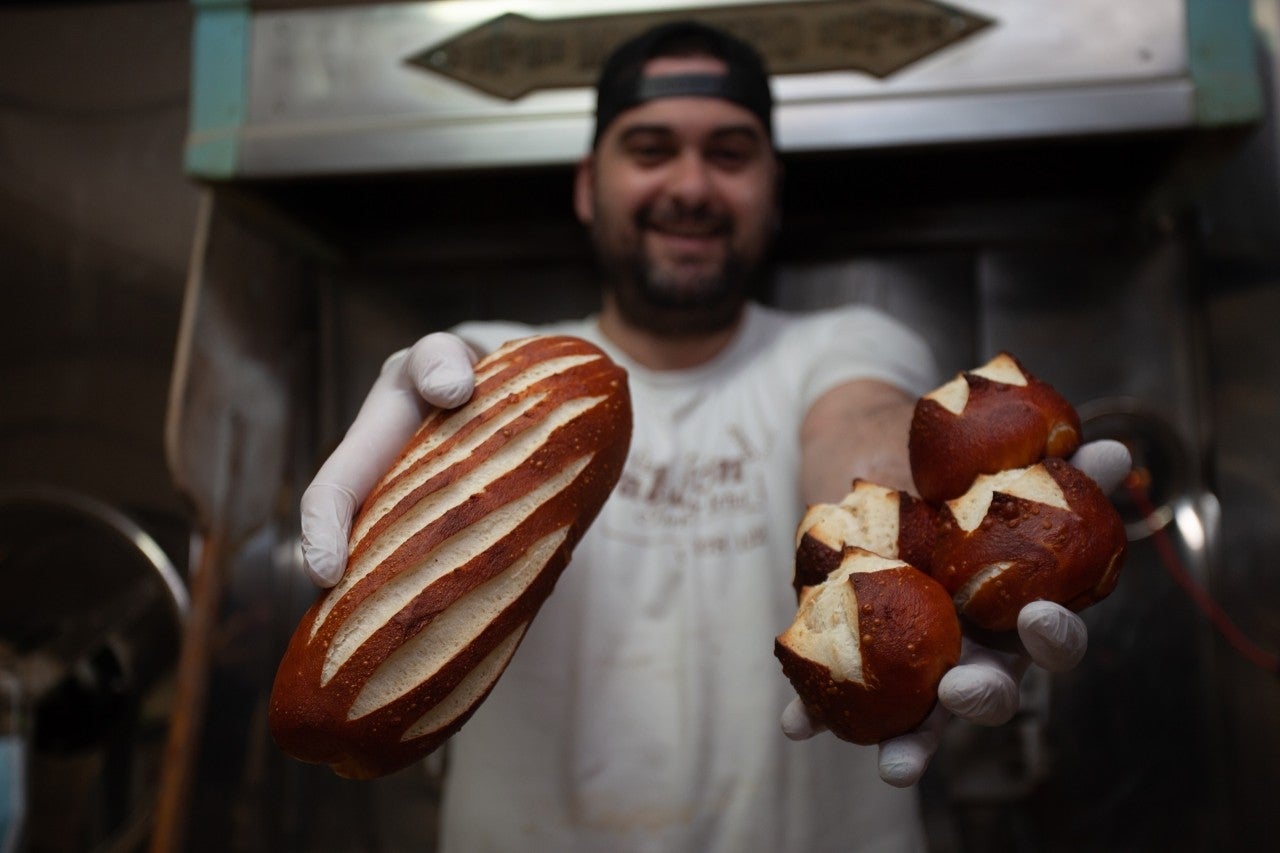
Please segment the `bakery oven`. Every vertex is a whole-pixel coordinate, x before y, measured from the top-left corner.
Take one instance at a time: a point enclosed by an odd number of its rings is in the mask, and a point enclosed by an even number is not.
[[[297,496],[350,420],[384,356],[422,334],[470,318],[552,319],[592,310],[596,297],[588,247],[571,213],[571,167],[589,140],[592,65],[612,39],[655,17],[697,14],[757,39],[777,74],[778,137],[785,156],[784,217],[773,277],[760,298],[796,311],[853,301],[875,304],[924,331],[946,372],[975,366],[1005,348],[1061,389],[1080,409],[1089,437],[1118,437],[1134,450],[1137,474],[1112,496],[1126,521],[1131,555],[1116,594],[1085,614],[1092,633],[1086,662],[1069,675],[1029,674],[1019,718],[998,730],[954,725],[921,791],[936,851],[1260,849],[1270,831],[1269,807],[1280,784],[1280,687],[1268,669],[1280,647],[1280,579],[1271,564],[1280,456],[1269,437],[1280,425],[1280,352],[1267,324],[1280,304],[1280,192],[1272,96],[1280,3],[1191,0],[1032,2],[1025,0],[741,0],[280,3],[196,4],[189,173],[205,187],[167,433],[174,476],[199,509],[203,551],[186,635],[198,647],[218,636],[218,654],[188,655],[178,695],[187,731],[175,772],[184,783],[159,812],[182,827],[189,849],[430,849],[435,804],[447,754],[381,781],[355,783],[285,760],[267,739],[263,713],[275,662],[312,591],[299,570]]]

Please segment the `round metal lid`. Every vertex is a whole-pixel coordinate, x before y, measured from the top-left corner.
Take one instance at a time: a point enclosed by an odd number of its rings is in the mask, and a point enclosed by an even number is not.
[[[27,742],[26,842],[33,849],[134,850],[147,833],[166,735],[169,699],[188,602],[186,587],[167,554],[137,521],[100,501],[68,491],[40,488],[0,489],[0,668],[18,685],[20,712],[10,723]]]

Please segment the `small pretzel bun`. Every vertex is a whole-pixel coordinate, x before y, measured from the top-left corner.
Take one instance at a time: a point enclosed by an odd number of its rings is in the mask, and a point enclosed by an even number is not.
[[[854,480],[852,490],[837,504],[819,504],[810,506],[797,529],[795,570],[793,585],[798,596],[803,587],[817,585],[841,564],[845,548],[855,546],[885,557],[898,558],[923,571],[928,571],[936,536],[936,510],[914,495],[859,479]]]
[[[957,612],[981,628],[1000,631],[1015,629],[1019,610],[1032,601],[1048,599],[1077,612],[1103,599],[1114,589],[1127,548],[1123,521],[1104,493],[1087,475],[1060,459],[1050,458],[1032,466],[980,476],[969,491],[940,509],[937,544],[931,571],[952,596]]]
[[[1045,457],[1067,457],[1079,447],[1082,426],[1075,410],[1053,387],[1029,374],[1013,356],[1003,352],[982,367],[963,373],[917,400],[909,435],[909,456],[913,478],[921,497],[935,505],[962,495],[979,475],[1028,466]]]
[[[847,548],[837,569],[822,583],[804,588],[794,623],[776,639],[775,652],[783,670],[812,717],[827,726],[838,738],[867,746],[914,730],[935,706],[938,683],[959,658],[961,639],[959,622],[946,591],[932,578],[898,559],[885,558],[860,548]]]

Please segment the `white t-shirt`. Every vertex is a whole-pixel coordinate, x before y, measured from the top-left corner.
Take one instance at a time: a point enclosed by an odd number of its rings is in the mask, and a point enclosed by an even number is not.
[[[575,334],[599,344],[628,371],[635,418],[631,451],[620,484],[585,537],[492,694],[451,742],[443,808],[443,849],[449,853],[492,851],[690,851],[915,851],[924,849],[915,791],[894,789],[878,779],[876,749],[847,744],[826,733],[800,744],[784,738],[778,721],[793,694],[773,654],[774,638],[792,622],[796,606],[791,583],[795,529],[804,508],[799,493],[799,428],[805,412],[824,391],[854,378],[882,379],[918,395],[936,384],[932,356],[921,338],[873,309],[849,308],[801,317],[752,305],[734,342],[712,362],[692,370],[655,372],[633,363],[602,337],[594,319],[534,328],[512,324],[465,324],[455,331],[486,349],[534,332]]]

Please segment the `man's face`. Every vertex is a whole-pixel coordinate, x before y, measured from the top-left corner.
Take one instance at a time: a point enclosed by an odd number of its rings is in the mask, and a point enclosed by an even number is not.
[[[607,127],[592,156],[579,168],[574,204],[580,217],[590,228],[611,294],[628,322],[659,334],[686,335],[725,329],[735,323],[751,282],[766,257],[775,228],[778,165],[764,127],[751,112],[726,100],[708,97],[666,97],[646,102],[623,113]],[[724,64],[711,57],[662,57],[647,64],[645,74],[724,73]]]

